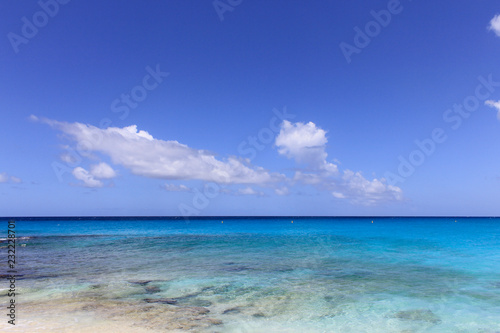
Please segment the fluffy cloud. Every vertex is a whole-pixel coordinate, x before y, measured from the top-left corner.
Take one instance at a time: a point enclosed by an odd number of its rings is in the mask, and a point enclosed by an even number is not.
[[[258,196],[266,196],[266,194],[262,191],[257,191],[251,187],[240,188],[238,189],[233,189],[225,187],[224,187],[220,189],[220,193],[233,196],[247,196],[251,195]]]
[[[8,181],[8,177],[6,173],[0,173],[0,183],[4,183]]]
[[[334,164],[326,162],[327,154],[325,151],[327,140],[325,131],[317,127],[314,123],[310,122],[306,124],[299,122],[293,124],[286,120],[281,125],[280,134],[276,137],[275,144],[278,148],[279,153],[295,160],[299,163],[303,163],[307,164],[312,168],[316,170],[322,170],[326,172],[334,174],[338,172],[338,167]]]
[[[88,172],[88,171],[81,167],[76,167],[72,172],[73,176],[77,179],[83,182],[83,186],[93,188],[103,187],[103,183]]]
[[[281,125],[281,129],[275,143],[279,153],[293,159],[299,163],[308,164],[308,169],[296,171],[293,180],[298,183],[314,186],[319,189],[331,192],[332,196],[338,199],[346,199],[356,204],[373,205],[382,202],[403,200],[402,192],[399,187],[388,185],[384,178],[369,180],[364,178],[360,172],[354,172],[350,170],[345,170],[340,178],[337,165],[327,162],[326,144],[327,144],[326,132],[311,122],[305,124],[300,122],[293,124],[285,120]]]
[[[490,22],[489,29],[490,30],[494,31],[496,35],[500,37],[500,14],[497,14],[492,18]]]
[[[241,195],[254,195],[262,196],[266,195],[262,192],[255,191],[254,189],[250,187],[245,187],[247,188],[239,189],[237,193]]]
[[[384,178],[377,180],[379,179],[368,180],[364,178],[360,172],[354,172],[350,170],[345,170],[342,179],[343,181],[337,187],[343,190],[342,196],[338,196],[338,192],[334,192],[334,196],[338,198],[347,198],[356,203],[371,205],[385,201],[398,201],[403,199],[402,190],[398,187],[387,184]]]
[[[96,178],[104,179],[108,179],[116,177],[116,172],[107,164],[102,162],[96,165],[91,165],[90,169],[90,173]]]
[[[323,173],[311,172],[306,172],[302,171],[298,170],[300,171],[296,171],[293,179],[294,181],[303,183],[309,185],[318,185],[323,183],[325,178],[329,177]]]
[[[65,154],[61,154],[60,157],[61,160],[69,165],[72,165],[77,163],[78,162],[76,158],[73,156],[67,153],[63,153]]]
[[[369,205],[374,205],[382,202],[399,201],[403,199],[403,195],[402,190],[398,187],[387,184],[385,178],[368,180],[359,172],[354,172],[348,169],[343,171],[342,176],[338,178],[330,177],[326,177],[320,174],[304,173],[298,171],[295,175],[294,180],[308,185],[312,185],[322,190],[326,190],[331,192],[332,196],[338,199],[346,199],[356,204]]]
[[[288,188],[286,187],[280,187],[282,188],[277,188],[275,189],[275,193],[278,195],[285,196],[283,195],[288,195],[290,193]]]
[[[107,164],[102,162],[98,164],[90,166],[90,172],[85,169],[81,167],[77,167],[73,169],[72,173],[75,178],[83,182],[82,186],[93,188],[101,187],[105,184],[99,179],[108,179],[116,177],[116,172]]]
[[[497,116],[497,118],[500,122],[500,99],[499,101],[487,100],[485,103],[486,105],[496,109],[498,111]]]
[[[320,190],[329,191],[334,198],[348,200],[354,203],[371,205],[386,201],[402,200],[402,193],[400,188],[388,185],[384,179],[367,179],[359,172],[344,170],[341,174],[336,164],[327,161],[326,146],[327,142],[326,131],[318,127],[313,123],[292,123],[285,120],[281,125],[280,132],[276,139],[275,144],[280,154],[292,159],[304,167],[296,171],[293,179],[287,179],[284,175],[269,172],[261,167],[251,165],[248,160],[232,157],[218,160],[212,152],[192,148],[173,140],[167,141],[155,138],[145,130],[138,130],[135,125],[122,128],[114,127],[103,129],[80,123],[69,123],[32,117],[33,120],[43,122],[63,132],[67,138],[75,142],[76,147],[79,152],[93,156],[97,153],[108,156],[114,164],[121,165],[137,175],[160,179],[181,180],[195,180],[214,181],[224,185],[243,184],[271,187],[277,195],[289,195],[288,187],[298,183],[311,185]],[[116,178],[116,172],[106,162],[89,166],[89,171],[79,166],[73,169],[73,175],[87,187],[104,187],[103,179]],[[234,195],[266,195],[250,187],[246,187],[237,190],[221,189],[221,192]],[[161,187],[168,191],[191,191],[188,187],[181,185],[166,184]],[[0,174],[0,181],[8,176]],[[69,155],[64,158],[73,162]]]
[[[344,194],[340,192],[334,192],[336,191],[332,192],[332,195],[336,198],[340,199],[344,199],[346,196]]]
[[[167,141],[156,139],[146,131],[140,130],[134,125],[122,128],[112,127],[101,129],[94,126],[80,123],[68,123],[45,119],[40,120],[65,133],[71,139],[75,141],[79,151],[91,153],[96,152],[109,156],[113,163],[121,165],[137,175],[162,179],[193,179],[217,182],[227,184],[263,184],[283,180],[284,176],[277,174],[271,174],[261,167],[252,166],[247,161],[234,157],[230,157],[224,160],[218,160],[213,153],[203,150],[194,149],[175,141]],[[77,174],[84,179],[82,171],[78,169]]]
[[[160,187],[163,189],[167,191],[174,192],[188,192],[192,190],[188,187],[184,185],[166,184],[164,184]]]

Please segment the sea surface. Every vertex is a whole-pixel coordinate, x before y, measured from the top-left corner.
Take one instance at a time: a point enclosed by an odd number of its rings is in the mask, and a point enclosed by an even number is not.
[[[465,332],[500,333],[500,218],[384,218],[224,217],[212,217],[187,220],[180,218],[72,218],[16,219],[16,268],[18,272],[16,283],[16,326],[7,324],[8,281],[0,282],[1,317],[0,332],[116,332],[258,332]],[[7,219],[3,219],[0,248],[7,259],[6,237]],[[7,269],[3,262],[1,275]]]

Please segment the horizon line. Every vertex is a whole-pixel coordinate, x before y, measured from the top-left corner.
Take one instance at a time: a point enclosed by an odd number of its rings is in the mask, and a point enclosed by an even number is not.
[[[216,219],[221,218],[232,219],[230,218],[245,219],[258,218],[262,219],[285,218],[293,218],[297,219],[304,218],[308,219],[319,218],[323,219],[330,218],[499,218],[500,216],[496,216],[450,215],[358,215],[360,216],[352,215],[320,215],[316,216],[312,215],[232,215],[191,216],[189,217],[168,215],[166,216],[155,215],[151,216],[143,215],[111,215],[107,216],[101,215],[96,216],[88,215],[70,215],[66,216],[6,216],[0,217],[0,219],[6,220],[55,219],[87,219],[94,220],[117,219],[154,219],[158,220],[162,219],[169,220],[185,219],[183,220],[210,219]]]

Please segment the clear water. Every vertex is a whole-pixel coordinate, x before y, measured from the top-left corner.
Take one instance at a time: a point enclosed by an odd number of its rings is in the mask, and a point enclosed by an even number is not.
[[[125,322],[133,327],[152,331],[245,332],[500,332],[500,219],[486,218],[225,218],[192,220],[147,220],[141,219],[16,221],[17,237],[31,237],[18,240],[18,272],[23,275],[16,282],[21,294],[18,298],[18,329],[28,332],[48,330],[75,331],[100,323]],[[166,299],[174,305],[157,302]],[[11,329],[2,322],[0,328]],[[53,318],[44,319],[49,312]]]

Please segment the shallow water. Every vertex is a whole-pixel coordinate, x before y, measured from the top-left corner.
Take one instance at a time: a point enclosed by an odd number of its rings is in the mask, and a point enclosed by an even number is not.
[[[500,332],[500,219],[474,218],[293,218],[253,218],[227,218],[192,220],[74,220],[16,221],[17,237],[30,237],[18,241],[18,287],[18,324],[15,331],[104,331],[119,322],[132,330],[166,331],[231,332]],[[13,329],[3,321],[0,328]],[[56,316],[48,321],[47,313]]]

